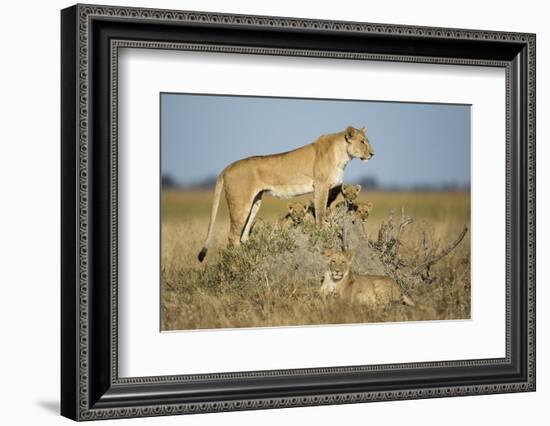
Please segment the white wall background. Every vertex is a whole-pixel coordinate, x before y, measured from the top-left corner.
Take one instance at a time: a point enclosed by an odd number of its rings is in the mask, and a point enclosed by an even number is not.
[[[1,416],[3,424],[68,424],[68,420],[58,416],[59,394],[59,124],[59,32],[59,10],[73,3],[65,1],[53,0],[48,2],[28,1],[3,3],[1,32],[0,101],[2,119],[0,123],[0,287],[0,325],[1,329],[0,370],[0,386]],[[106,1],[102,4],[119,4],[135,6],[377,22],[466,28],[537,32],[538,162],[538,219],[538,389],[536,393],[320,407],[148,419],[119,420],[120,424],[180,424],[184,422],[192,425],[237,424],[241,425],[314,423],[320,425],[349,422],[421,425],[467,425],[489,420],[496,425],[513,425],[531,421],[541,425],[548,416],[546,406],[550,398],[550,376],[548,344],[550,340],[550,317],[545,309],[550,300],[546,287],[550,272],[548,265],[550,237],[548,222],[543,219],[550,216],[550,202],[547,189],[550,184],[550,168],[545,167],[550,155],[548,143],[549,127],[543,120],[550,115],[548,80],[550,73],[550,35],[544,1],[526,0],[521,2],[504,0],[483,2],[467,0],[450,3],[431,1],[356,2],[349,0],[334,2],[279,0],[260,1],[244,0],[212,0]]]

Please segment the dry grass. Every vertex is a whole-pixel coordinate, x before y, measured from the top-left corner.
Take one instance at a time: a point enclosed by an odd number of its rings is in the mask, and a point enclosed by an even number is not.
[[[182,192],[173,191],[162,194],[162,330],[169,330],[353,323],[441,319],[462,319],[470,317],[470,241],[469,234],[454,251],[431,268],[431,275],[436,279],[430,284],[419,284],[410,289],[416,303],[414,308],[394,304],[380,311],[372,311],[360,305],[347,303],[335,297],[320,297],[318,291],[325,268],[322,252],[323,246],[332,245],[330,232],[319,232],[313,227],[304,227],[282,231],[272,224],[286,212],[286,201],[265,197],[250,242],[238,248],[225,248],[229,222],[225,202],[221,202],[214,234],[208,255],[203,265],[196,260],[205,238],[211,206],[212,194],[208,192]],[[360,198],[374,201],[375,207],[368,224],[368,236],[373,239],[381,222],[386,219],[391,209],[399,210],[403,206],[415,222],[406,229],[401,250],[402,255],[413,263],[420,263],[423,255],[421,240],[422,231],[426,230],[434,248],[443,247],[453,240],[465,224],[469,225],[470,210],[469,193],[380,193],[376,192]],[[372,273],[373,264],[358,255],[353,267],[359,273]]]

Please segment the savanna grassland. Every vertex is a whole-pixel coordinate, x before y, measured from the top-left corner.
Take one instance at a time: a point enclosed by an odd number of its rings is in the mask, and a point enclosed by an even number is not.
[[[319,230],[308,224],[281,230],[276,221],[286,213],[288,201],[265,196],[249,241],[238,248],[225,248],[230,219],[222,196],[210,249],[204,262],[199,264],[197,257],[206,236],[212,200],[212,191],[170,191],[162,193],[162,235],[161,330],[172,330],[331,324],[397,321],[462,319],[470,318],[470,233],[448,254],[430,267],[428,280],[409,282],[407,290],[416,303],[414,307],[394,304],[376,310],[332,296],[326,297],[319,295],[321,280],[326,269],[323,248],[339,245],[333,232]],[[393,209],[397,223],[402,207],[414,222],[406,227],[400,237],[399,255],[413,266],[422,264],[427,252],[435,254],[444,250],[470,222],[470,194],[459,192],[372,192],[360,195],[359,201],[371,201],[375,204],[366,226],[366,235],[356,226],[350,230],[350,247],[357,252],[352,267],[356,273],[377,273],[372,256],[362,256],[362,251],[377,238],[379,228]],[[312,197],[301,197],[304,202]]]

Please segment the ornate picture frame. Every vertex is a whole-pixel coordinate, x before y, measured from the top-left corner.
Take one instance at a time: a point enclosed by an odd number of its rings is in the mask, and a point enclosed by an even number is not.
[[[75,420],[85,420],[257,409],[531,391],[535,390],[535,34],[347,22],[87,5],[77,5],[61,11],[62,88],[61,153],[62,228],[61,337],[61,414]],[[318,368],[123,378],[118,375],[117,269],[118,249],[117,123],[118,51],[122,47],[205,51],[248,54],[499,67],[506,71],[506,230],[506,294],[506,356],[502,358],[393,364],[334,366]]]

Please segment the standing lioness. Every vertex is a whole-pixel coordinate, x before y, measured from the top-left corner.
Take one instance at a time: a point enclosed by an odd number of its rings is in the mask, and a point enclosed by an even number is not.
[[[204,246],[198,256],[200,262],[205,258],[212,233],[222,190],[224,190],[229,211],[230,219],[229,244],[236,245],[247,240],[251,226],[260,206],[263,193],[268,191],[271,195],[281,198],[288,198],[314,192],[316,226],[323,226],[326,206],[334,200],[339,193],[345,167],[352,158],[358,158],[366,162],[375,154],[365,134],[365,128],[357,129],[350,126],[343,132],[321,136],[314,142],[291,151],[272,155],[250,157],[234,162],[224,169],[217,178],[208,232]]]

